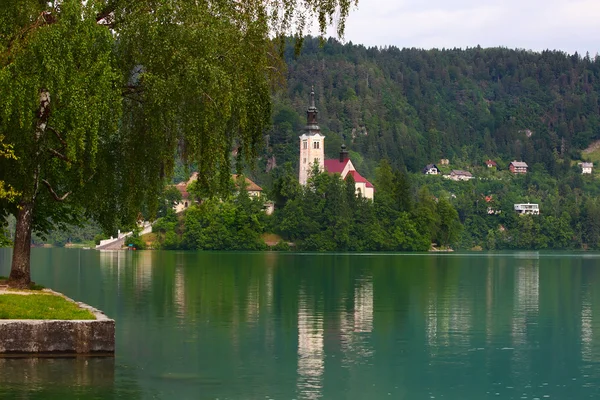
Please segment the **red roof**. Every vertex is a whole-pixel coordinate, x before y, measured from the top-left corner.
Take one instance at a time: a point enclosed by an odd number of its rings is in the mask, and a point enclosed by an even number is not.
[[[187,184],[184,182],[182,182],[176,185],[175,186],[178,191],[179,191],[181,195],[183,200],[185,200],[189,198],[189,194],[187,191]]]
[[[344,161],[345,162],[340,162],[339,159],[327,159],[325,160],[324,161],[324,168],[326,172],[331,173],[337,173],[341,174],[346,166],[346,164],[350,161],[349,159]]]
[[[246,190],[249,191],[262,191],[263,189],[254,182],[253,181],[246,177],[245,178]],[[234,181],[237,181],[238,177],[238,175],[236,174],[232,174],[232,177]],[[237,187],[237,182],[236,185]]]
[[[373,185],[367,180],[363,177],[355,170],[351,171],[349,171],[347,175],[352,175],[354,179],[355,182],[360,183],[366,183],[366,187],[369,188],[373,188]]]

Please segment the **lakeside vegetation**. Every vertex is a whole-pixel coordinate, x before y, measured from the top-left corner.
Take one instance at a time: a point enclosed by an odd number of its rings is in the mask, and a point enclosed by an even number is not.
[[[177,215],[171,210],[154,224],[151,248],[199,250],[261,250],[267,248],[261,236],[273,232],[283,238],[272,250],[295,249],[305,251],[428,251],[433,243],[438,247],[469,250],[550,249],[600,249],[600,203],[597,199],[600,189],[592,176],[582,176],[575,167],[564,181],[556,180],[534,165],[533,172],[523,175],[483,167],[475,171],[476,179],[457,182],[437,176],[394,171],[387,161],[382,161],[376,171],[374,183],[377,190],[374,201],[355,196],[352,180],[343,181],[336,175],[314,172],[307,187],[300,186],[290,163],[277,171],[268,195],[275,203],[275,213],[269,217],[262,210],[263,200],[252,199],[243,191],[220,200],[205,200],[189,208],[185,213]],[[541,215],[519,215],[514,210],[514,203],[539,203]],[[145,248],[147,244],[143,238],[131,238],[136,248]]]

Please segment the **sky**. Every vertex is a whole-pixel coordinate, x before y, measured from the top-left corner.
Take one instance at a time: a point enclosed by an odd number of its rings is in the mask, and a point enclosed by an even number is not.
[[[347,20],[344,41],[367,46],[382,46],[393,45],[399,47],[435,48],[474,47],[478,45],[485,47],[504,47],[540,51],[547,49],[564,51],[571,54],[576,51],[583,55],[588,51],[592,57],[600,52],[600,0],[392,0],[359,0],[358,8],[351,13]]]

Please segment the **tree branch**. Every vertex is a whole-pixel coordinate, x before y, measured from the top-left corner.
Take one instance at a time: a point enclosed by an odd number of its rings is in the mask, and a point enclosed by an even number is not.
[[[62,137],[58,131],[54,128],[50,126],[47,126],[47,129],[53,132],[61,143],[62,145],[66,147],[66,142]]]
[[[66,193],[62,196],[58,196],[48,181],[44,179],[42,179],[42,184],[43,182],[52,196],[56,201],[64,201],[72,192],[70,191]]]
[[[69,164],[73,162],[67,157],[61,153],[54,149],[50,148],[49,151],[51,153],[56,157],[61,159]]]

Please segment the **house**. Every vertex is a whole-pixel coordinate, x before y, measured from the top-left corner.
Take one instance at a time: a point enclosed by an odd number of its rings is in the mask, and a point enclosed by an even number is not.
[[[578,164],[581,168],[581,173],[584,174],[590,174],[592,173],[593,163],[589,162],[583,162]]]
[[[307,123],[304,134],[299,137],[300,140],[299,181],[301,185],[306,185],[312,169],[316,164],[320,171],[324,171],[330,174],[339,174],[341,178],[345,180],[350,174],[355,182],[355,191],[357,195],[370,199],[374,199],[374,186],[365,178],[358,173],[351,161],[345,145],[342,144],[339,158],[325,160],[324,155],[324,142],[325,136],[321,135],[320,129],[318,125],[317,116],[318,112],[315,106],[314,93],[314,89],[312,89],[310,95],[310,104],[307,110]]]
[[[245,177],[245,188],[248,193],[249,197],[261,197],[263,189],[251,180],[249,178]],[[232,174],[232,178],[236,186],[236,189],[239,189],[238,184],[238,175],[236,174]]]
[[[474,178],[470,172],[461,170],[452,170],[450,174],[450,175],[444,177],[456,181],[460,181],[469,180]]]
[[[530,203],[524,203],[522,204],[514,204],[514,210],[519,214],[524,214],[539,215],[539,206],[538,204]]]
[[[193,200],[187,190],[189,185],[196,181],[198,177],[198,173],[194,172],[186,182],[181,182],[174,186],[180,193],[183,199],[175,205],[174,209],[176,213],[180,213],[186,209],[192,204],[193,204]],[[245,188],[247,191],[249,196],[255,198],[260,198],[262,194],[263,189],[250,179],[246,177],[245,180]],[[238,175],[232,174],[232,179],[237,189]],[[271,208],[267,205],[266,208],[268,210]]]
[[[440,165],[449,165],[449,159],[440,159]]]
[[[509,171],[515,174],[522,173],[524,174],[527,173],[528,166],[525,162],[517,161],[515,160],[509,164]]]
[[[497,163],[494,161],[490,159],[488,159],[485,163],[488,168],[497,168]]]
[[[440,170],[438,168],[435,164],[427,164],[423,170],[423,173],[429,175],[436,175],[440,174]]]
[[[344,181],[348,176],[352,176],[355,182],[355,193],[369,199],[374,199],[374,186],[356,170],[350,159],[345,145],[342,144],[340,154],[338,159],[328,159],[324,161],[324,170],[330,174],[339,174]]]

